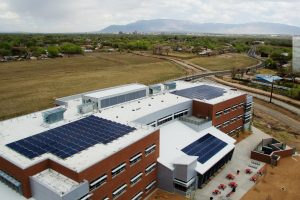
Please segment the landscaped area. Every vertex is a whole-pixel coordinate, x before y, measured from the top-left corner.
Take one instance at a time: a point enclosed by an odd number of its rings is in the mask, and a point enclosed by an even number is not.
[[[0,63],[0,104],[1,108],[0,113],[0,119],[5,119],[51,107],[52,107],[55,98],[102,88],[134,82],[140,82],[146,84],[155,83],[181,76],[185,74],[184,70],[180,67],[172,63],[155,58],[139,56],[126,53],[92,53],[84,56],[78,56],[67,58],[59,58],[46,60],[32,61],[27,61]]]
[[[199,57],[191,59],[189,61],[200,66],[213,71],[225,70],[229,70],[233,68],[243,68],[251,66],[257,64],[257,60],[250,58],[245,55],[241,54],[234,54],[230,53],[232,54],[224,54],[216,56],[204,57]]]

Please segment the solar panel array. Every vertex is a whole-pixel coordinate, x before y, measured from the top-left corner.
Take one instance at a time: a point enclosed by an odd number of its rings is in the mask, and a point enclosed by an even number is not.
[[[188,98],[193,99],[197,99],[201,100],[205,99],[207,100],[214,99],[214,98],[222,96],[225,92],[225,90],[221,88],[216,87],[207,85],[202,85],[198,86],[181,90],[178,90],[171,93]]]
[[[192,143],[186,147],[182,149],[183,152],[189,155],[194,156],[198,156],[198,161],[203,164],[204,163],[212,157],[227,145],[227,143],[226,143],[221,140],[210,134],[207,134],[207,135]]]
[[[96,144],[101,143],[106,144],[115,140],[135,130],[135,128],[101,118],[92,115],[86,118],[52,129],[30,137],[5,145],[28,158],[32,159],[46,153],[51,153],[63,159],[71,156]]]

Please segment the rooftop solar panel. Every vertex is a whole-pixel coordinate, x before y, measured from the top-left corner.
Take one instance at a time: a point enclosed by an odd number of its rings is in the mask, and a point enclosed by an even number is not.
[[[226,143],[221,140],[210,134],[206,134],[205,136],[190,144],[181,150],[185,153],[192,156],[198,156],[198,161],[203,164],[204,163],[216,154],[228,144]]]
[[[97,117],[92,115],[86,118],[61,126],[41,133],[6,145],[8,147],[23,155],[28,158],[32,159],[41,155],[45,153],[51,153],[63,159],[64,159],[73,155],[96,144],[101,143],[106,144],[123,136],[135,130],[135,128],[105,119]]]
[[[178,90],[171,93],[188,98],[193,99],[197,99],[201,100],[205,99],[208,100],[216,98],[221,96],[226,92],[224,89],[212,86],[206,85],[202,85],[198,86],[181,90]]]

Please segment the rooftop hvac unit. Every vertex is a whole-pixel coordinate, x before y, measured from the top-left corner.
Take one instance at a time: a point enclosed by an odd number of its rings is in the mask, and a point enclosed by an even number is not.
[[[91,103],[88,103],[80,105],[78,107],[78,112],[81,114],[85,114],[93,111],[94,109],[95,104]]]
[[[149,87],[149,94],[156,94],[160,92],[161,90],[161,85],[152,85],[150,86]]]
[[[46,111],[42,113],[43,117],[43,121],[48,124],[50,124],[63,120],[63,115],[66,110],[65,108],[60,108],[62,107],[54,109],[47,111]]]
[[[165,89],[168,90],[172,90],[176,89],[176,82],[166,82],[168,83],[164,83]]]

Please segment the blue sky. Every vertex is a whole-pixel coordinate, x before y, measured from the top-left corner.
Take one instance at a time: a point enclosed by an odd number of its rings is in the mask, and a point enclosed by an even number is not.
[[[188,20],[201,23],[206,23],[210,22],[217,23],[237,23],[258,22],[256,21],[281,23],[300,26],[300,0],[0,0],[0,32],[7,32],[21,31],[30,32],[84,32],[100,30],[111,24],[125,24],[139,20],[146,19],[153,19],[162,18]]]

